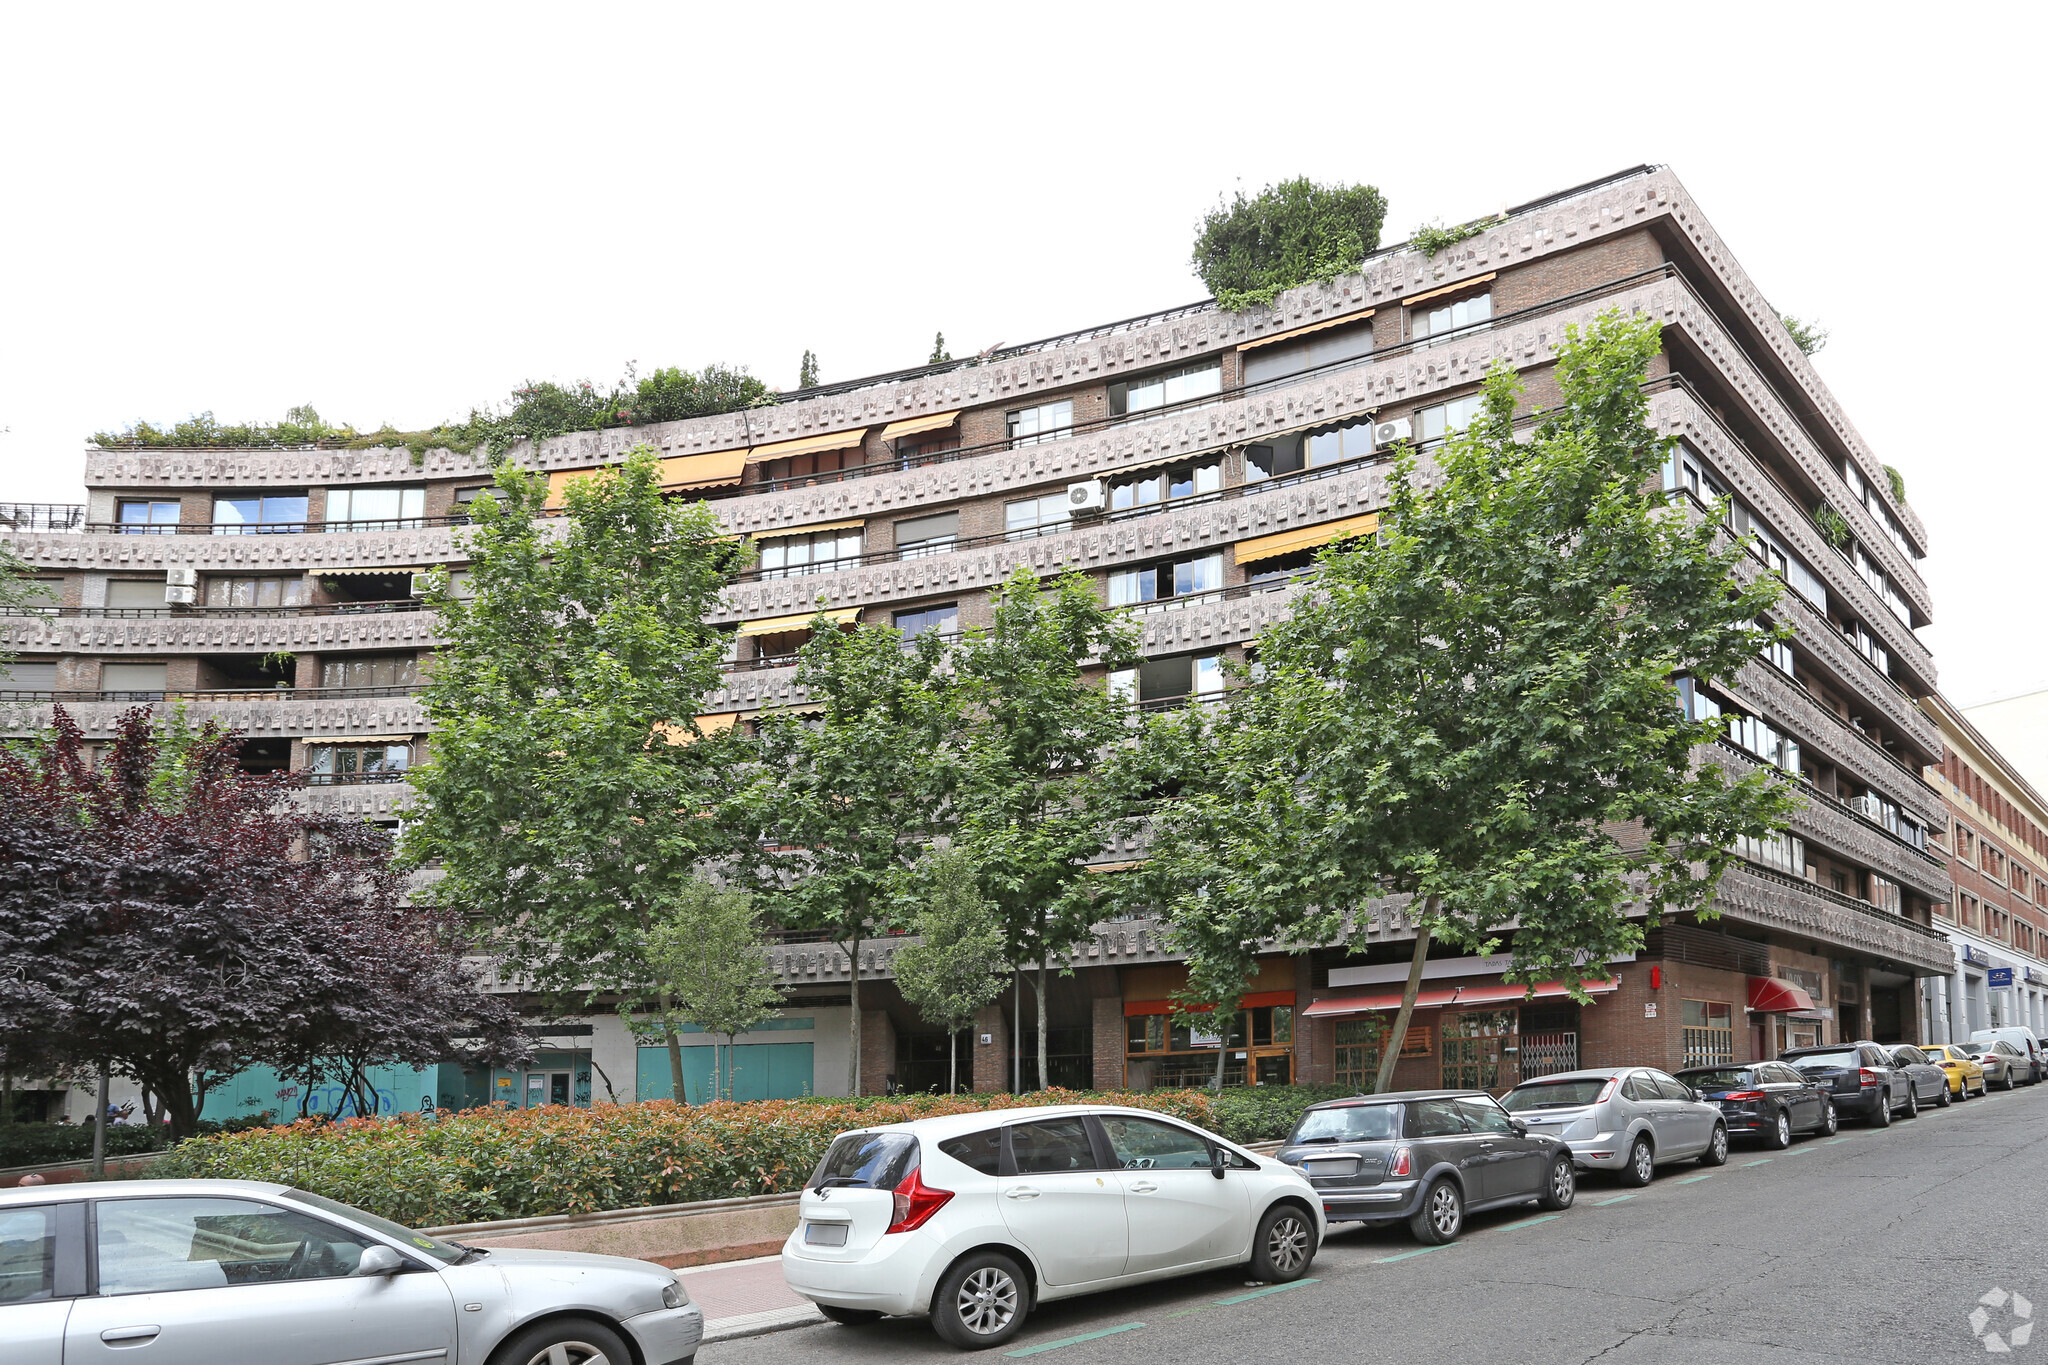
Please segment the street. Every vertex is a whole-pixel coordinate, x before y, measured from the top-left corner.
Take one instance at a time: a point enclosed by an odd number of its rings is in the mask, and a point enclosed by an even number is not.
[[[1878,1129],[1846,1126],[1835,1139],[1804,1138],[1782,1153],[1738,1145],[1723,1169],[1668,1165],[1648,1188],[1629,1192],[1606,1176],[1584,1175],[1575,1207],[1552,1216],[1531,1208],[1474,1215],[1461,1242],[1425,1251],[1402,1229],[1335,1228],[1303,1282],[1265,1289],[1222,1272],[1044,1306],[1002,1356],[1059,1355],[1059,1365],[1143,1361],[1227,1365],[1269,1361],[1494,1361],[1533,1365],[1642,1362],[1670,1365],[1959,1361],[1985,1358],[1984,1332],[2008,1341],[2048,1299],[2048,1240],[2030,1209],[2048,1197],[2048,1085],[1980,1098]],[[704,1347],[703,1365],[902,1361],[959,1357],[920,1320],[887,1320],[861,1329],[822,1325]],[[2048,1355],[2048,1341],[2021,1330],[2015,1356]]]

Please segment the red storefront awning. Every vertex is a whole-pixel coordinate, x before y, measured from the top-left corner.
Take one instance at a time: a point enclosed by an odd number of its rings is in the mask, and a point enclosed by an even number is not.
[[[1531,997],[1530,989],[1521,985],[1495,984],[1424,990],[1417,995],[1416,1008],[1514,1003]],[[1306,1017],[1339,1017],[1383,1010],[1398,1010],[1403,995],[1399,991],[1375,995],[1326,999],[1312,1003],[1302,1011]],[[1560,982],[1538,984],[1533,991],[1534,998],[1553,998],[1569,995],[1568,987]],[[1618,988],[1618,979],[1604,981],[1584,981],[1581,988],[1589,994],[1597,995],[1611,992]]]
[[[1751,976],[1748,982],[1748,1011],[1760,1013],[1810,1011],[1815,1008],[1813,1001],[1803,989],[1789,982],[1775,978]]]

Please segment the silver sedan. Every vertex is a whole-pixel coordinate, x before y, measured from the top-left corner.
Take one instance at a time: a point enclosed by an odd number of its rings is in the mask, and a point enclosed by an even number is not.
[[[320,1196],[274,1184],[223,1179],[76,1184],[0,1191],[0,1338],[8,1365],[79,1365],[116,1360],[147,1365],[213,1365],[243,1359],[273,1365],[341,1365],[345,1362],[434,1362],[439,1365],[678,1365],[693,1360],[704,1325],[673,1272],[645,1261],[574,1253],[466,1247],[427,1236]]]
[[[1653,1178],[1655,1166],[1692,1157],[1711,1167],[1726,1163],[1729,1137],[1719,1109],[1672,1076],[1652,1068],[1623,1066],[1581,1070],[1527,1081],[1511,1090],[1502,1100],[1502,1105],[1533,1132],[1563,1138],[1580,1167],[1616,1171],[1625,1184],[1645,1185]]]

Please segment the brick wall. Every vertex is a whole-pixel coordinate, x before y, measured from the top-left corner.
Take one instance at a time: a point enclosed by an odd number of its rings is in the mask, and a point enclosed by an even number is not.
[[[862,1013],[861,1058],[861,1092],[867,1095],[885,1094],[889,1075],[896,1069],[896,1035],[893,1023],[886,1010],[864,1009]]]
[[[1126,1047],[1126,1029],[1122,998],[1119,994],[1096,997],[1092,1002],[1092,1083],[1096,1089],[1121,1089],[1124,1083]]]
[[[1006,1092],[1010,1087],[1009,1041],[1010,1030],[1006,1004],[1000,1002],[983,1007],[973,1028],[972,1071],[972,1088],[978,1092]],[[981,1040],[985,1034],[991,1041],[985,1046]]]

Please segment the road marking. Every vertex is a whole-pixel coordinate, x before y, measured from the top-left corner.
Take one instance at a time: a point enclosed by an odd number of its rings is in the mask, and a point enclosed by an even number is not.
[[[1813,1148],[1809,1147],[1795,1150],[1788,1153],[1788,1156],[1799,1156],[1811,1154]]]
[[[1291,1282],[1271,1285],[1242,1294],[1216,1301],[1216,1306],[1229,1306],[1260,1297],[1317,1283],[1320,1281],[1315,1278],[1305,1278]]]
[[[1711,1174],[1700,1174],[1671,1182],[1674,1184],[1683,1185],[1695,1183],[1713,1178]]]
[[[1852,1135],[1845,1135],[1829,1139],[1825,1145],[1834,1145],[1852,1140]]]
[[[1635,1195],[1623,1195],[1597,1202],[1593,1207],[1603,1207],[1634,1199]]]
[[[1134,1322],[1096,1332],[1088,1333],[1022,1348],[1005,1353],[1006,1357],[1025,1357],[1142,1328],[1146,1325],[1141,1322]]]
[[[1552,1221],[1562,1216],[1554,1213],[1527,1219],[1523,1221],[1503,1226],[1499,1231],[1508,1231],[1521,1229]]]
[[[1182,1316],[1194,1313],[1205,1311],[1213,1305],[1205,1304],[1167,1314],[1166,1316],[1171,1317]]]
[[[1379,1259],[1375,1263],[1383,1264],[1397,1262],[1444,1249],[1455,1244],[1447,1244],[1443,1246],[1434,1246],[1426,1247],[1413,1251]]]
[[[1773,1159],[1769,1158],[1764,1158],[1744,1164],[1744,1168],[1759,1166],[1763,1164],[1770,1164]]]

